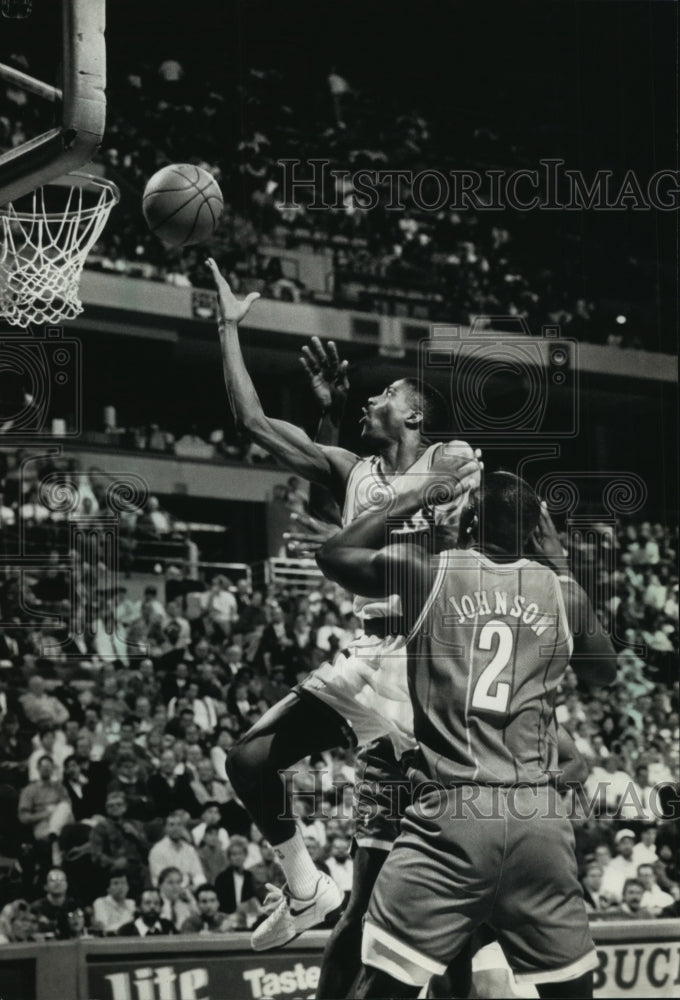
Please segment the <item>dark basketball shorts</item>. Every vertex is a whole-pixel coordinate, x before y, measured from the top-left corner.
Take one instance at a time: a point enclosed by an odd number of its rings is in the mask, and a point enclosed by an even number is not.
[[[390,851],[400,832],[402,816],[412,800],[411,784],[397,761],[392,741],[389,737],[382,737],[361,748],[356,755],[353,810],[355,823],[354,842],[356,846]]]
[[[453,789],[432,789],[407,808],[399,835],[378,877],[367,912],[362,949],[362,960],[411,985],[424,985],[431,975],[440,975],[474,932],[485,923],[495,932],[518,983],[562,982],[573,979],[598,966],[576,867],[573,832],[557,793],[552,787],[504,789],[487,786],[465,786]]]

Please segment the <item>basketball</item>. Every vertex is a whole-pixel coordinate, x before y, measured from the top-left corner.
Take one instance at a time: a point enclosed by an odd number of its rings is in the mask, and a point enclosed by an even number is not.
[[[206,241],[213,235],[223,210],[223,197],[219,186],[211,174],[201,167],[191,164],[171,164],[156,172],[147,183],[143,197],[143,213],[150,230],[167,245],[174,247],[196,244]]]

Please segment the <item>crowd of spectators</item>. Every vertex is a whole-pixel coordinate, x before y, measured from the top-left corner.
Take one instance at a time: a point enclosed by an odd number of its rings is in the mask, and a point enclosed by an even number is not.
[[[85,433],[82,437],[83,444],[91,439],[93,444],[97,445],[158,454],[172,455],[178,458],[197,460],[237,462],[249,465],[276,464],[276,460],[264,449],[235,430],[225,431],[222,427],[209,431],[203,438],[195,426],[177,436],[157,423],[144,426],[117,427],[115,423],[104,424],[104,432]]]
[[[96,580],[105,581],[107,571],[101,566],[81,567],[69,581],[64,571],[65,560],[70,557],[72,527],[75,521],[85,530],[89,523],[98,524],[101,519],[115,515],[119,568],[125,576],[134,569],[151,571],[173,558],[185,561],[194,574],[199,552],[187,524],[173,517],[161,504],[156,496],[148,495],[141,480],[130,483],[111,476],[98,466],[86,468],[73,456],[46,455],[26,449],[0,451],[0,554],[9,559],[20,554],[43,557],[48,566],[17,576],[5,598],[18,603],[29,596],[31,606],[58,613],[71,606],[71,602],[84,600]]]
[[[108,175],[120,185],[123,196],[87,266],[185,287],[212,288],[202,249],[167,250],[142,224],[139,198],[150,175],[169,162],[193,162],[211,171],[224,190],[227,206],[210,251],[236,289],[295,302],[316,297],[341,306],[414,315],[435,320],[466,322],[479,315],[520,317],[537,331],[545,323],[559,323],[568,334],[623,346],[642,346],[584,293],[577,279],[576,251],[567,239],[553,238],[549,248],[527,213],[426,210],[407,181],[400,182],[400,212],[388,209],[390,181],[384,182],[376,208],[364,208],[349,176],[364,168],[417,172],[460,169],[460,146],[465,143],[467,168],[482,170],[527,166],[519,145],[496,127],[456,128],[372,93],[357,93],[334,68],[329,74],[326,93],[296,92],[294,82],[274,70],[250,69],[238,85],[235,104],[225,98],[214,68],[206,67],[203,79],[186,72],[178,61],[168,58],[159,65],[110,65],[108,126],[100,156]],[[46,124],[46,112],[37,100],[10,86],[0,88],[0,148],[15,148]],[[332,257],[330,286],[312,290],[281,264],[289,248],[302,248]],[[325,179],[317,190],[300,189],[295,204],[284,205],[283,160],[327,161]],[[621,286],[631,289],[648,279],[648,265],[620,246],[619,275]],[[22,70],[30,69],[21,53],[9,60]],[[333,206],[320,211],[310,208],[315,199]]]
[[[350,596],[329,582],[307,594],[278,583],[255,589],[248,580],[217,577],[202,590],[178,570],[134,601],[120,592],[112,601],[118,644],[104,649],[95,633],[59,646],[60,632],[47,625],[25,628],[25,603],[15,600],[16,584],[7,572],[0,586],[0,799],[0,851],[4,875],[0,880],[0,934],[5,942],[114,934],[136,935],[244,930],[263,918],[267,884],[282,885],[284,879],[271,847],[252,824],[225,771],[226,756],[235,739],[320,662],[335,657],[359,629]],[[573,737],[585,767],[582,791],[570,791],[577,853],[586,899],[593,918],[679,915],[680,876],[676,846],[678,777],[678,579],[675,567],[677,532],[645,521],[601,530],[598,543],[571,552],[580,573],[596,567],[595,599],[601,616],[614,628],[620,673],[611,689],[584,689],[569,669],[562,685],[556,716]],[[348,894],[351,883],[353,753],[338,751],[300,762],[292,779],[298,818],[315,861]]]

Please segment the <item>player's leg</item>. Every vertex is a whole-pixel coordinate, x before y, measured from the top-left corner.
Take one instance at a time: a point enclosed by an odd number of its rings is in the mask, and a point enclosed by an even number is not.
[[[328,706],[311,696],[292,692],[267,712],[232,748],[227,759],[227,771],[234,788],[259,829],[275,848],[278,859],[285,873],[290,893],[295,900],[306,901],[297,923],[288,911],[288,900],[282,899],[281,904],[254,933],[251,943],[258,948],[278,947],[308,927],[316,924],[342,903],[341,894],[330,878],[319,873],[307,849],[292,812],[292,803],[279,772],[288,768],[308,754],[350,745],[351,737],[346,722]]]
[[[402,830],[379,875],[369,905],[362,942],[363,965],[377,969],[406,986],[423,988],[433,976],[442,978],[454,957],[459,954],[491,908],[504,840],[504,826],[494,816],[482,824],[463,814],[465,803],[460,789],[438,789],[424,794],[408,809],[402,822]],[[364,971],[361,987],[369,991],[372,982]]]
[[[451,1000],[451,998],[464,998],[486,996],[504,998],[507,994],[503,993],[483,994],[476,993],[472,989],[472,959],[473,941],[469,941],[449,964],[443,976],[432,976],[427,986],[426,997],[430,1000]]]
[[[592,996],[592,973],[599,963],[590,932],[581,888],[577,876],[573,830],[568,820],[562,816],[562,805],[554,787],[508,789],[507,794],[507,856],[512,856],[512,864],[503,864],[496,899],[490,922],[494,927],[518,985],[533,984],[541,997],[579,998]]]
[[[351,991],[347,995],[360,1000],[371,998],[379,998],[379,1000],[408,1000],[419,997],[420,987],[407,984],[382,969],[364,965],[361,969],[358,977]]]
[[[291,801],[280,773],[310,754],[351,745],[350,729],[344,719],[322,702],[309,695],[302,696],[293,691],[267,711],[229,751],[226,764],[227,773],[235,790],[261,832],[275,846],[291,838],[296,830]]]
[[[480,934],[476,936],[474,951],[471,962],[472,986],[470,996],[476,1000],[537,1000],[539,995],[535,987],[530,984],[519,985],[515,982],[513,974],[493,931],[487,928],[482,928]]]
[[[560,983],[539,983],[536,987],[539,997],[543,1000],[591,1000],[593,996],[593,974],[591,970],[579,978]]]
[[[361,943],[364,918],[375,882],[387,856],[387,852],[381,849],[358,847],[354,855],[353,884],[348,904],[334,928],[327,943],[322,960],[317,995],[325,1000],[338,1000],[354,994],[350,992],[361,965]]]
[[[355,847],[352,891],[346,908],[328,941],[322,962],[317,994],[325,1000],[347,997],[361,967],[361,943],[364,918],[376,879],[400,831],[401,816],[411,801],[411,785],[398,761],[392,738],[383,736],[362,747],[355,757],[354,816],[354,841]]]

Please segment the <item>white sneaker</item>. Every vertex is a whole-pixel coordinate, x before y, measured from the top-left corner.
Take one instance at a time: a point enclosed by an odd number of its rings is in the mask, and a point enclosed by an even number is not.
[[[328,914],[339,907],[343,900],[343,895],[333,880],[326,873],[321,873],[314,894],[310,899],[303,900],[292,896],[286,891],[281,893],[280,900],[273,911],[251,934],[251,946],[256,952],[280,947],[292,940],[304,931],[322,922]]]

